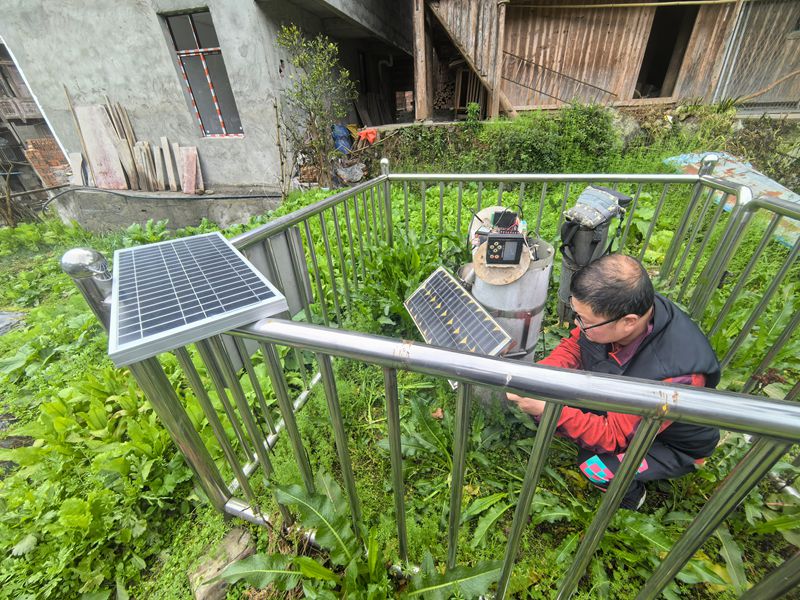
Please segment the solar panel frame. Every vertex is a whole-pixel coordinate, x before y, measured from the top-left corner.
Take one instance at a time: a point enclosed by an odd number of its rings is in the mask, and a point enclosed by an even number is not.
[[[117,367],[130,364],[287,310],[286,298],[235,247],[218,232],[117,250],[114,255],[111,313],[108,354]]]
[[[512,338],[445,268],[439,267],[405,300],[404,304],[412,319],[428,344],[475,353],[481,352],[486,355],[496,355],[508,346]],[[441,302],[433,316],[438,319],[436,323],[423,322],[423,315],[414,308],[413,301],[420,296],[425,297],[427,290],[431,294],[441,293],[441,289],[434,290],[428,289],[439,279],[443,280],[444,290],[457,294],[448,298],[437,298],[435,302]],[[435,325],[445,328],[452,324],[456,328],[448,331],[449,343],[440,334],[438,338],[431,334],[430,326]],[[478,324],[484,328],[484,337],[471,336],[471,331],[460,332],[460,328]],[[456,311],[469,307],[470,313],[466,315],[460,314]],[[446,316],[439,313],[438,308],[446,309]],[[457,298],[462,305],[452,304]],[[458,341],[461,334],[465,335],[464,340]],[[460,322],[455,323],[456,316]],[[443,319],[449,317],[448,322]]]

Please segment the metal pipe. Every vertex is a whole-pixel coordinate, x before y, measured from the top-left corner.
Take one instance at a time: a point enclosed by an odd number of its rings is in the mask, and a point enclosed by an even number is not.
[[[317,357],[334,435],[334,439],[345,489],[347,493],[355,532],[357,536],[361,537],[361,524],[362,518],[359,498],[356,489],[351,459],[348,448],[348,439],[344,427],[344,422],[341,411],[335,377],[330,356],[319,352]]]
[[[736,465],[724,481],[716,490],[691,523],[650,578],[646,581],[636,600],[651,600],[657,598],[663,589],[677,574],[714,531],[789,449],[790,444],[779,442],[765,438],[759,438],[740,462]]]
[[[346,229],[348,237],[348,245],[351,262],[351,269],[353,280],[354,289],[357,292],[359,288],[358,277],[358,267],[355,255],[355,246],[349,212],[349,206],[347,200],[344,201],[344,212]]]
[[[86,248],[76,248],[68,251],[61,257],[61,267],[63,272],[70,276],[73,282],[80,291],[92,311],[105,330],[109,331],[110,323],[112,287],[112,276],[105,258],[101,253],[95,250]]]
[[[565,184],[565,189],[563,198],[559,213],[559,218],[558,223],[556,229],[556,237],[560,236],[560,232],[564,219],[564,213],[569,198],[570,186],[571,182],[567,181]]]
[[[720,199],[719,204],[705,233],[699,248],[698,248],[687,272],[680,290],[679,291],[677,302],[681,304],[701,259],[712,238],[715,229],[725,208],[727,196],[723,194]]]
[[[776,214],[772,218],[768,227],[761,239],[759,244],[749,261],[744,270],[738,278],[736,284],[730,294],[721,310],[717,315],[713,324],[708,334],[709,339],[714,336],[736,301],[757,262],[768,244],[776,228],[782,217]]]
[[[265,448],[265,441],[250,410],[248,403],[220,338],[216,336],[207,340],[213,356],[221,368],[238,409],[239,414],[254,448],[254,452],[264,469],[265,480],[269,483],[268,479],[273,470],[271,462]]]
[[[385,177],[383,184],[387,233],[387,243],[391,248],[393,245],[393,219],[392,210],[391,187],[391,183],[389,179],[389,159],[384,157],[380,161],[381,175]]]
[[[541,224],[543,217],[543,213],[546,200],[547,190],[548,185],[546,181],[542,183],[542,188],[539,205],[536,226],[536,238],[540,237]]]
[[[599,508],[583,537],[582,541],[559,588],[557,600],[565,600],[571,597],[585,572],[612,518],[633,481],[637,471],[651,446],[661,424],[661,419],[649,418],[641,421],[632,441],[626,450],[621,464],[604,495]]]
[[[502,174],[447,174],[443,173],[429,174],[409,174],[393,173],[388,176],[390,181],[414,182],[419,181],[467,182],[488,183],[547,182],[556,183],[575,182],[598,183],[610,182],[629,183],[696,183],[700,180],[698,175],[665,174],[601,174],[593,173],[573,174],[569,173],[561,174],[524,174],[520,173]]]
[[[790,254],[779,270],[774,276],[771,282],[760,301],[747,320],[744,324],[723,358],[720,363],[723,368],[727,366],[769,303],[772,297],[778,289],[785,276],[793,265],[793,263],[800,253],[800,237],[796,241]]]
[[[321,375],[318,371],[312,378],[308,389],[304,390],[293,403],[293,410],[296,414],[304,407],[308,400],[312,389],[318,384],[321,379]],[[265,448],[269,451],[273,449],[279,439],[279,435],[286,425],[281,417],[276,426],[276,432],[267,436]],[[251,461],[243,466],[243,472],[248,477],[254,472],[258,465],[258,459],[254,456]],[[238,483],[235,479],[228,485],[232,493],[238,490]]]
[[[461,230],[462,226],[462,215],[463,193],[463,182],[458,182],[458,193],[457,216],[457,234],[460,236],[462,232]]]
[[[363,234],[361,224],[361,219],[358,206],[359,206],[358,197],[353,195],[354,219],[358,236],[358,241],[360,252],[360,263],[363,281],[366,282],[365,251],[363,241]]]
[[[681,245],[689,223],[689,217],[694,210],[698,199],[702,191],[704,185],[698,179],[694,186],[692,195],[679,224],[677,229],[674,234],[659,271],[659,282],[664,282],[671,271],[672,267]]]
[[[198,401],[233,472],[237,483],[242,489],[248,501],[253,507],[257,505],[254,492],[249,484],[248,477],[244,472],[228,439],[227,434],[214,408],[196,369],[186,349],[182,347],[175,350],[177,359]],[[234,338],[240,343],[240,338]]]
[[[247,440],[230,403],[227,394],[225,380],[215,359],[212,349],[208,340],[201,340],[195,343],[195,346],[217,391],[219,400],[244,453],[249,457],[253,455],[251,447]]]
[[[482,194],[484,182],[483,180],[479,181],[478,180],[477,191],[477,212],[479,212],[482,208]]]
[[[405,488],[403,476],[403,461],[402,456],[398,390],[397,381],[397,375],[395,369],[383,368],[386,403],[387,424],[390,455],[393,493],[395,508],[395,519],[397,527],[399,552],[401,559],[404,563],[408,561],[408,547],[404,498]]]
[[[242,339],[237,337],[231,337],[253,388],[259,406],[270,433],[275,433],[275,429],[265,397],[250,357]]]
[[[336,206],[331,208],[336,238],[340,270],[341,270],[346,302],[348,310],[352,311],[352,304],[348,279],[347,267],[342,243],[340,226]]]
[[[500,600],[505,600],[514,564],[519,547],[522,533],[528,521],[531,503],[542,472],[546,463],[551,441],[555,432],[563,407],[554,403],[547,403],[539,423],[527,465],[519,497],[517,501],[514,515],[505,551],[503,565],[497,588],[496,597]]]
[[[439,236],[438,245],[438,251],[441,256],[442,250],[442,238],[444,231],[444,183],[440,181],[439,186],[439,217],[438,238]]]
[[[770,573],[757,584],[742,595],[739,600],[776,600],[780,599],[800,585],[800,551],[797,551],[792,557],[788,559],[779,567]]]
[[[318,301],[320,305],[324,323],[327,327],[329,324],[329,319],[326,300],[323,289],[321,276],[311,234],[309,222],[305,220],[304,225],[307,245],[311,259],[312,264],[312,268],[315,278],[318,294]]]
[[[219,511],[224,511],[225,506],[231,495],[216,466],[180,402],[170,382],[156,358],[149,358],[127,366],[146,395],[158,417],[169,433],[173,441],[182,453],[212,505]]]
[[[716,390],[593,373],[575,372],[496,357],[488,357],[405,341],[271,318],[236,329],[231,334],[257,340],[297,346],[304,349],[397,369],[403,369],[533,397],[539,397],[581,408],[612,411],[709,426],[796,441],[800,439],[800,404]]]
[[[708,193],[698,215],[692,219],[694,222],[694,226],[691,231],[687,240],[681,257],[670,281],[667,287],[672,288],[677,284],[684,266],[692,249],[692,247],[699,232],[712,200],[716,192],[713,188],[709,188]]]
[[[370,218],[366,196],[366,192],[363,192],[361,196],[362,205],[365,230],[367,237],[367,241],[369,245],[369,249],[370,255],[372,252],[372,247],[373,243],[372,238],[372,230],[370,222]],[[376,239],[377,237],[377,231],[376,233]]]
[[[404,181],[403,184],[404,206],[405,225],[405,229],[406,235],[408,238],[409,230],[409,199],[408,182]]]
[[[272,384],[293,452],[296,464],[308,493],[313,494],[315,489],[311,468],[297,425],[282,366],[274,345],[265,343],[261,343],[262,354],[267,367]]]
[[[325,222],[324,214],[320,212],[319,217],[321,232],[325,249],[325,257],[328,268],[328,272],[330,277],[330,281],[334,306],[339,325],[342,323],[342,312],[339,301],[338,295],[338,289],[336,283],[336,277],[331,255],[330,242],[327,233]]]
[[[373,230],[375,234],[375,241],[376,245],[377,245],[382,236],[379,235],[379,229],[377,221],[377,216],[375,200],[375,193],[374,195],[375,188],[371,187],[369,190],[370,196],[370,201],[372,216],[373,226]]]
[[[427,226],[426,219],[427,190],[426,182],[427,181],[423,180],[420,185],[421,193],[421,237],[425,240]]]
[[[338,193],[330,197],[278,218],[262,226],[234,237],[230,241],[237,249],[242,250],[286,229],[299,224],[322,212],[329,207],[338,204],[351,195],[355,195],[371,187],[384,180],[384,176],[379,176]]]
[[[271,527],[271,523],[267,517],[253,510],[252,506],[248,505],[237,498],[230,498],[226,503],[222,510],[225,513],[235,517],[240,518],[256,525]]]
[[[619,244],[619,251],[623,252],[625,248],[631,225],[633,220],[640,196],[642,190],[643,184],[639,183],[637,186],[637,190],[633,199],[626,222],[623,234]]]
[[[642,245],[642,249],[639,256],[639,260],[643,262],[647,248],[664,203],[670,184],[666,183],[663,187],[661,195],[659,199]]]
[[[457,555],[459,526],[460,522],[467,449],[470,429],[472,386],[461,383],[458,388],[456,403],[456,410],[453,439],[453,466],[451,474],[448,531],[448,550],[447,567],[450,571],[455,568]]]

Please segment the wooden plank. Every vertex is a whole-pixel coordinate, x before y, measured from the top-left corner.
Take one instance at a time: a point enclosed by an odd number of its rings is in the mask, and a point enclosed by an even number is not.
[[[197,160],[197,152],[196,147],[180,147],[181,176],[181,180],[183,192],[190,195],[194,195],[196,188]]]
[[[129,189],[125,176],[114,142],[116,135],[105,108],[98,105],[74,107],[86,143],[87,159],[92,167],[96,187],[104,189],[115,189],[120,190]]]
[[[147,191],[153,191],[152,184],[148,174],[147,163],[145,156],[144,142],[137,142],[134,147],[134,161],[136,166],[140,189]]]
[[[134,159],[126,140],[122,139],[116,139],[114,142],[119,158],[128,180],[129,188],[134,190],[139,189],[138,177]]]
[[[162,149],[158,144],[152,147],[153,157],[155,164],[155,175],[156,189],[159,191],[164,191],[167,189],[163,156]]]
[[[67,157],[72,173],[69,180],[70,185],[83,186],[88,185],[84,178],[83,171],[84,162],[83,155],[79,152],[74,152],[72,153],[68,153]]]
[[[166,168],[167,181],[169,189],[172,191],[178,191],[178,187],[176,173],[176,169],[170,145],[167,137],[163,136],[160,139],[161,145],[161,149]]]
[[[427,54],[427,38],[425,32],[425,0],[414,0],[413,15],[413,40],[415,100],[415,120],[422,121],[430,117],[428,93]]]
[[[205,190],[199,158],[199,154],[197,154],[196,169],[196,193],[201,194],[205,192]]]
[[[178,143],[172,143],[171,146],[176,168],[175,173],[176,179],[176,183],[177,191],[182,191],[182,161],[181,156],[180,147]]]

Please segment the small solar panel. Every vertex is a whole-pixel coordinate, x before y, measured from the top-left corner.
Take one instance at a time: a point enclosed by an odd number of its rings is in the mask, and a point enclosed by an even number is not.
[[[511,338],[488,313],[459,283],[454,277],[443,268],[439,266],[404,303],[408,311],[427,343],[434,345],[485,355],[495,355],[504,349],[510,342]]]
[[[115,251],[114,259],[111,322],[109,337],[109,356],[117,366],[126,365],[287,310],[287,304],[283,295],[258,271],[218,232]]]

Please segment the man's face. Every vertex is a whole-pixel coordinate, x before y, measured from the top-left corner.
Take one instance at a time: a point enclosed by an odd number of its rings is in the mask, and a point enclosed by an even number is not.
[[[589,341],[601,344],[608,344],[624,340],[630,333],[627,324],[628,320],[627,316],[616,319],[610,319],[606,316],[596,314],[588,304],[582,302],[574,297],[571,297],[571,306],[576,315],[575,322]]]

